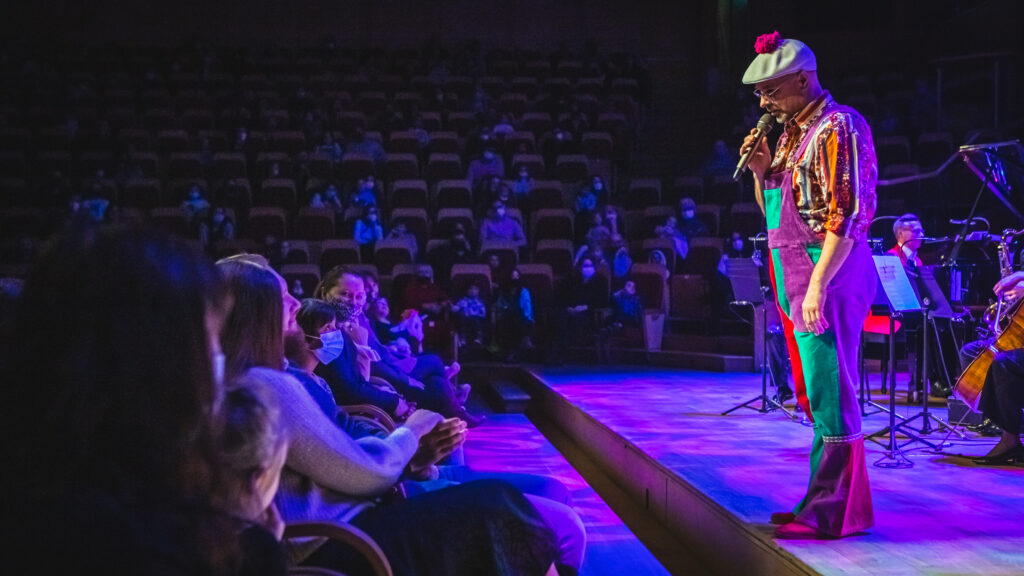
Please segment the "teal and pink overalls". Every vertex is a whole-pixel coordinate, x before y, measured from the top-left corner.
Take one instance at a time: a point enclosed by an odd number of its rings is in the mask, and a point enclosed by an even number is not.
[[[875,292],[876,278],[869,245],[858,240],[826,289],[823,316],[829,327],[821,336],[808,331],[802,319],[802,306],[812,272],[821,252],[824,237],[812,229],[798,211],[793,194],[793,169],[766,175],[764,194],[772,281],[775,287],[791,359],[798,402],[814,423],[814,439],[810,456],[811,472],[807,493],[795,509],[796,521],[831,536],[840,537],[864,530],[873,525],[873,511],[866,467],[860,410],[856,394],[858,378],[858,356],[862,328]],[[802,158],[819,125],[835,112],[850,110],[832,105],[805,133],[794,158]]]

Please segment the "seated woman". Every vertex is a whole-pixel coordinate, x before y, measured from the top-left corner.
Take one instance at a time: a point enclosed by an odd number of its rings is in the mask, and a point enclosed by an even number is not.
[[[190,245],[147,231],[76,222],[42,253],[29,275],[0,353],[0,380],[18,387],[0,406],[4,425],[19,432],[0,435],[5,461],[1,482],[4,493],[5,549],[23,574],[285,574],[267,559],[281,552],[273,535],[264,531],[257,555],[239,537],[241,522],[221,510],[214,495],[222,492],[222,477],[217,472],[223,387],[219,332],[227,304],[221,282],[206,257]],[[70,298],[74,306],[56,305]]]
[[[341,265],[325,273],[314,292],[315,297],[334,303],[348,317],[368,331],[369,346],[379,355],[381,361],[371,363],[372,375],[382,378],[392,385],[398,392],[411,398],[430,387],[432,391],[428,396],[443,403],[435,406],[441,413],[450,416],[457,416],[473,426],[482,422],[484,416],[471,414],[460,407],[457,401],[455,388],[451,381],[452,372],[438,355],[428,353],[418,354],[411,370],[407,371],[397,364],[393,353],[376,336],[365,313],[367,292],[365,279],[359,272]]]
[[[285,282],[275,271],[254,261],[245,275],[236,265],[224,271],[239,276],[229,280],[236,306],[229,317],[223,343],[229,367],[269,384],[279,396],[283,419],[292,438],[276,501],[284,521],[329,519],[348,522],[368,533],[381,547],[398,574],[521,574],[556,573],[556,562],[578,571],[583,556],[577,516],[566,505],[526,496],[510,484],[496,480],[479,480],[437,490],[396,502],[376,500],[405,475],[422,479],[438,477],[436,465],[465,440],[465,423],[424,410],[417,410],[400,426],[385,438],[369,436],[356,440],[337,427],[295,379],[284,372],[283,332],[297,329]],[[323,566],[351,571],[357,560],[349,548],[330,541],[313,540],[288,544],[292,560],[304,565]]]

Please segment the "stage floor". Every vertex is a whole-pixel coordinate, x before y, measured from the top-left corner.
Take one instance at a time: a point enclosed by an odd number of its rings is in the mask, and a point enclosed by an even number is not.
[[[808,456],[813,429],[778,412],[760,413],[745,407],[724,416],[720,413],[761,393],[760,373],[714,373],[635,367],[562,367],[538,367],[531,371],[558,394],[675,473],[769,539],[773,528],[767,523],[771,512],[789,510],[803,495],[808,478]],[[875,461],[890,462],[887,437],[865,445],[877,525],[866,534],[833,541],[777,541],[777,545],[821,574],[860,575],[947,574],[1024,575],[1024,467],[978,467],[968,458],[986,453],[996,440],[968,432],[966,441],[953,434],[937,454],[917,441],[902,450],[913,466],[908,468],[874,467]],[[863,428],[867,435],[889,426],[888,412],[866,415]],[[897,414],[913,417],[921,406],[897,406]],[[944,430],[924,436],[937,444],[948,436]],[[907,381],[898,379],[898,394],[903,397]],[[934,413],[945,421],[946,409],[935,407]],[[888,402],[875,390],[875,402]]]

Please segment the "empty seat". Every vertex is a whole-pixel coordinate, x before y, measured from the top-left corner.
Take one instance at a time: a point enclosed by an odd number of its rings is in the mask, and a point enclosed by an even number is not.
[[[190,236],[189,224],[185,214],[180,208],[159,206],[151,209],[148,216],[149,223],[155,228],[169,234],[185,238]]]
[[[162,184],[157,178],[142,178],[127,181],[122,188],[119,199],[121,205],[131,207],[148,210],[159,206],[162,202]]]
[[[203,177],[203,171],[198,154],[194,152],[177,152],[170,154],[167,160],[166,176],[171,179],[184,178],[196,178]]]
[[[677,274],[670,277],[670,301],[669,316],[675,319],[705,322],[710,318],[711,309],[708,291],[708,283],[700,274]]]
[[[418,156],[414,153],[387,153],[382,176],[388,182],[404,179],[418,179],[420,175]]]
[[[361,263],[361,254],[359,246],[353,239],[341,239],[333,238],[322,241],[319,259],[319,265],[322,272],[325,272],[338,265],[355,264]]]
[[[526,112],[521,116],[520,125],[521,129],[533,133],[535,139],[539,140],[542,136],[553,128],[554,124],[551,114],[546,112]]]
[[[430,139],[427,148],[428,153],[437,153],[460,154],[462,150],[462,143],[457,132],[453,131],[434,131],[429,133]]]
[[[541,240],[555,239],[571,241],[574,237],[574,216],[572,211],[568,209],[545,208],[533,212],[530,219],[530,226],[531,242],[536,247]]]
[[[704,179],[700,176],[679,176],[674,179],[671,195],[665,199],[666,203],[675,204],[682,198],[690,198],[697,202],[703,202],[704,198]]]
[[[305,135],[302,131],[294,130],[277,130],[270,133],[270,150],[284,152],[288,154],[293,155],[306,150],[306,140]]]
[[[628,209],[637,209],[660,204],[662,195],[662,184],[660,178],[643,177],[630,179],[623,205]]]
[[[336,227],[335,219],[336,215],[334,210],[329,208],[318,208],[304,207],[299,209],[292,226],[292,234],[297,238],[309,240],[325,240],[334,236]]]
[[[220,152],[214,154],[214,177],[218,179],[241,179],[248,178],[247,163],[245,155],[239,152]]]
[[[684,264],[687,274],[698,274],[710,282],[714,278],[724,249],[724,239],[715,237],[698,237],[690,240],[688,255]]]
[[[449,131],[453,131],[460,137],[465,137],[478,128],[478,122],[475,114],[471,112],[451,112],[447,117],[444,128]]]
[[[288,229],[287,222],[287,213],[283,208],[275,206],[255,206],[250,210],[246,223],[247,236],[258,242],[263,242],[269,237],[280,239],[286,238]]]
[[[582,182],[588,179],[591,174],[588,158],[582,154],[562,154],[556,157],[553,176],[557,179],[564,183],[571,183]]]
[[[157,131],[154,140],[155,150],[160,154],[166,155],[171,153],[184,152],[190,149],[190,139],[187,131],[182,129],[166,129]]]
[[[396,130],[390,133],[386,145],[386,150],[390,153],[419,154],[420,150],[420,141],[415,132],[412,131]]]
[[[376,169],[373,158],[367,154],[351,153],[346,153],[342,158],[338,173],[341,180],[347,183],[354,183],[363,178],[370,175],[376,175]]]
[[[258,206],[278,206],[290,211],[295,209],[297,205],[297,191],[295,181],[289,178],[268,178],[261,183],[259,190],[255,195],[254,200],[254,204]]]
[[[730,232],[738,232],[746,239],[759,233],[764,230],[765,219],[759,205],[755,202],[741,202],[733,204],[730,210]]]
[[[464,178],[466,173],[459,155],[452,153],[442,153],[436,152],[430,154],[427,161],[425,172],[425,178],[430,182],[438,182],[442,180],[447,180]]]
[[[574,268],[574,246],[571,240],[565,239],[544,239],[537,242],[532,254],[532,262],[548,264],[556,278],[565,278]]]
[[[589,131],[582,134],[580,140],[582,153],[590,158],[613,159],[614,146],[612,136],[607,132]]]
[[[439,210],[445,208],[471,208],[473,205],[473,196],[471,184],[460,175],[457,179],[446,179],[438,181],[433,185],[434,195],[432,205]]]
[[[718,236],[722,233],[721,226],[721,216],[723,207],[717,204],[712,204],[705,203],[696,205],[695,210],[696,218],[702,222],[709,236]]]
[[[390,191],[388,202],[391,208],[402,207],[421,208],[426,209],[428,206],[429,198],[428,187],[426,181],[421,179],[400,179],[392,182],[389,187]]]
[[[381,275],[386,276],[390,276],[395,265],[401,263],[410,263],[414,261],[414,255],[407,242],[403,239],[389,238],[384,238],[374,244],[373,253],[373,261]]]
[[[744,194],[744,187],[742,181],[734,181],[730,176],[717,176],[712,180],[707,189],[705,201],[723,206],[729,206],[736,202],[745,201]]]
[[[527,211],[532,212],[544,208],[555,208],[559,209],[566,208],[563,185],[560,181],[554,180],[539,180],[535,179],[531,188],[526,205]]]

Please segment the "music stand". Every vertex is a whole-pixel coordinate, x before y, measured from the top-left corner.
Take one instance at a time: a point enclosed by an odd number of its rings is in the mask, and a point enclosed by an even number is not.
[[[898,256],[888,254],[872,255],[884,300],[889,310],[890,337],[888,342],[890,367],[889,372],[889,411],[890,421],[889,426],[864,437],[877,443],[873,438],[889,434],[888,453],[874,463],[875,466],[886,468],[903,468],[912,467],[913,463],[903,456],[896,439],[898,428],[896,422],[895,340],[892,336],[895,332],[895,320],[906,312],[916,312],[921,310],[921,305]],[[916,439],[921,439],[904,429],[903,433]]]
[[[778,385],[774,371],[769,367],[767,343],[768,339],[768,325],[767,314],[768,306],[774,304],[767,301],[768,286],[762,285],[760,268],[752,258],[727,258],[726,263],[727,274],[733,289],[734,300],[731,304],[750,306],[755,317],[760,307],[762,324],[760,332],[755,327],[755,335],[761,338],[761,357],[762,389],[760,395],[727,410],[721,414],[726,415],[742,407],[752,408],[762,414],[780,409],[791,419],[797,420],[796,415],[784,407],[778,399]],[[769,376],[776,391],[775,397],[768,396],[768,382]],[[759,409],[750,405],[758,401],[762,404]]]
[[[940,429],[944,428],[955,431],[962,439],[966,436],[930,412],[928,404],[931,382],[929,374],[930,335],[939,340],[938,328],[935,324],[935,318],[945,318],[952,319],[957,317],[936,280],[931,267],[920,267],[914,283],[920,298],[923,316],[922,329],[923,333],[922,350],[922,407],[921,411],[897,424],[895,429],[900,430],[918,418],[922,418],[921,428],[916,431],[920,434],[932,433],[931,420],[935,421]],[[948,383],[950,379],[945,358],[941,357],[943,353],[940,346],[936,346],[940,356],[939,363]],[[943,444],[935,445],[923,439],[919,440],[935,450],[940,450]]]

